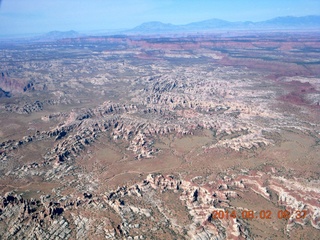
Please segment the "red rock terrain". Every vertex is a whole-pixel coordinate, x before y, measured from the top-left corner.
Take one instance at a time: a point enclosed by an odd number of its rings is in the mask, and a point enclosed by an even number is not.
[[[33,84],[31,81],[15,78],[11,78],[8,73],[1,72],[0,83],[0,89],[1,87],[4,91],[9,92],[13,94],[20,93],[22,93],[28,90],[32,90],[33,88]]]
[[[3,62],[0,79],[0,87],[4,96],[9,92],[13,98],[0,98],[0,238],[7,239],[243,239],[317,239],[320,231],[319,152],[320,133],[319,108],[320,85],[319,78],[319,42],[317,33],[260,33],[250,34],[242,33],[238,36],[212,35],[181,37],[124,36],[104,37],[82,37],[57,41],[29,43],[24,52],[10,44],[0,54],[3,59],[10,55],[13,59]]]

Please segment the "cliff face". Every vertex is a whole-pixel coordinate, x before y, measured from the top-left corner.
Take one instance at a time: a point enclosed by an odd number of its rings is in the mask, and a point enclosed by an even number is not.
[[[24,79],[12,78],[8,73],[4,72],[1,72],[0,77],[0,87],[3,91],[8,92],[13,94],[26,92],[26,91],[34,89],[33,84],[31,81],[23,80]]]

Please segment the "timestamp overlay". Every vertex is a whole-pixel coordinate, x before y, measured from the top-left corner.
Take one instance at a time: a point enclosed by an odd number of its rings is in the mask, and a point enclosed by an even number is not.
[[[282,219],[287,220],[291,218],[298,219],[305,219],[308,215],[308,211],[306,210],[294,210],[292,211],[284,210],[273,211],[269,210],[262,210],[258,211],[250,210],[243,210],[239,211],[233,210],[216,210],[212,211],[212,219],[228,219],[235,218],[248,220],[257,219],[271,220],[272,219]]]

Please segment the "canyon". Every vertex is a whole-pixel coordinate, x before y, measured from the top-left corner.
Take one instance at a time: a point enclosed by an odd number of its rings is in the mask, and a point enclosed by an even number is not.
[[[238,34],[210,34],[182,36],[81,36],[41,42],[13,42],[0,45],[0,228],[0,239],[225,239],[318,239],[320,232],[320,190],[319,186],[320,126],[320,89],[319,34],[315,32],[261,32],[242,32]],[[214,218],[213,211],[236,211],[236,218]],[[253,219],[242,218],[243,211],[253,211],[257,217]],[[263,211],[270,211],[271,219],[265,219],[258,215]],[[291,214],[285,218],[279,217],[279,212],[286,210]],[[301,211],[307,212],[303,218],[298,216]]]

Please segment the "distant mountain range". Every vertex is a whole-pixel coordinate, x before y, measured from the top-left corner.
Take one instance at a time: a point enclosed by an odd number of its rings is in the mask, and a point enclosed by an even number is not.
[[[275,30],[320,30],[320,16],[312,16],[294,17],[288,16],[286,17],[279,17],[264,21],[257,22],[247,21],[232,22],[219,19],[212,19],[181,25],[176,25],[169,23],[163,23],[158,21],[146,22],[132,29],[119,31],[119,32],[106,33],[106,35],[115,34],[127,34],[131,35],[136,34],[172,34],[176,33],[209,32],[228,30],[248,30],[246,31],[255,30],[260,30],[264,31]],[[64,32],[54,31],[46,34],[42,37],[50,39],[72,38],[85,36],[86,35],[72,31]]]
[[[314,30],[312,29],[319,30],[320,28],[320,16],[315,16],[293,17],[287,16],[289,17],[279,17],[265,21],[255,22],[248,21],[244,22],[232,22],[219,19],[213,19],[181,25],[175,25],[168,23],[156,22],[147,22],[140,25],[130,30],[125,31],[122,33],[135,34],[144,34],[171,33],[194,32],[207,32],[221,30]]]
[[[36,37],[36,39],[43,40],[56,40],[66,38],[75,38],[87,36],[84,34],[82,34],[72,30],[70,31],[52,31],[40,36]]]
[[[52,31],[42,35],[25,36],[24,38],[21,36],[11,37],[12,39],[16,38],[27,39],[33,41],[53,41],[65,38],[76,38],[88,36],[117,35],[128,35],[169,34],[199,33],[208,33],[218,31],[236,31],[240,30],[251,31],[269,31],[273,30],[277,31],[296,30],[302,31],[304,30],[308,31],[313,30],[320,31],[320,16],[310,16],[296,17],[289,16],[285,17],[279,17],[264,21],[257,22],[245,21],[232,22],[219,19],[212,19],[181,25],[176,25],[169,23],[163,23],[158,21],[146,22],[132,29],[124,30],[108,30],[104,31],[99,29],[99,33],[91,34],[93,33],[83,34],[72,30],[70,31]]]

